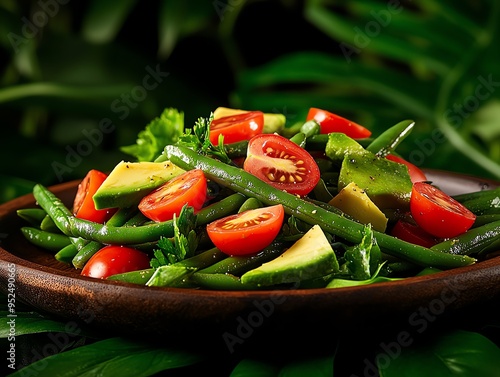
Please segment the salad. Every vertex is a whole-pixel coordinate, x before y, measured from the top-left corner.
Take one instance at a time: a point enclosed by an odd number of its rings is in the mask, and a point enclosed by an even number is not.
[[[376,136],[367,128],[324,109],[311,108],[305,120],[288,127],[284,115],[220,107],[207,118],[199,118],[192,127],[184,127],[184,113],[169,107],[138,134],[136,144],[121,148],[132,157],[130,161],[120,161],[109,174],[93,168],[80,182],[71,208],[67,206],[47,188],[37,183],[32,191],[38,207],[17,210],[26,223],[20,230],[30,242],[53,253],[60,262],[70,264],[84,276],[150,286],[229,290],[293,288],[335,288],[392,281],[469,265],[488,257],[500,245],[500,189],[485,190],[451,197],[427,179],[423,171],[397,154],[397,147],[411,132],[416,124],[410,120],[402,121]]]

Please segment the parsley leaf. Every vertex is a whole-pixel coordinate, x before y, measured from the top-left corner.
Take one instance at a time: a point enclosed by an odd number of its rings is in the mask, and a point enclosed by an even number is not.
[[[197,238],[194,229],[196,222],[193,208],[186,205],[182,209],[178,218],[174,215],[173,221],[174,225],[174,237],[170,238],[164,237],[160,237],[157,243],[158,248],[153,251],[154,255],[150,263],[152,268],[157,268],[161,266],[173,264],[193,255],[197,245]]]
[[[184,113],[172,108],[166,108],[159,117],[155,118],[146,126],[144,130],[140,131],[135,144],[121,147],[122,152],[132,155],[139,161],[154,161],[161,153],[166,145],[175,144],[184,131]]]

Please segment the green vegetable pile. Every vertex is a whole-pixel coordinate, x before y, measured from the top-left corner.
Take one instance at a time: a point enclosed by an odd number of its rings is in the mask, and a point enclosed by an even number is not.
[[[273,289],[282,287],[329,288],[368,284],[402,279],[420,274],[471,265],[497,248],[500,242],[499,211],[492,204],[500,195],[499,189],[456,196],[457,200],[478,215],[476,223],[468,232],[428,248],[407,242],[358,221],[327,203],[338,191],[338,180],[344,173],[339,162],[360,151],[376,160],[396,151],[397,147],[413,129],[414,122],[405,120],[389,128],[377,137],[359,140],[344,137],[342,143],[338,143],[338,134],[319,134],[319,125],[311,121],[289,127],[276,127],[271,131],[282,134],[309,152],[321,152],[329,158],[317,159],[322,178],[309,196],[300,197],[275,188],[234,164],[234,159],[246,156],[248,141],[224,145],[222,137],[216,146],[209,141],[209,127],[213,114],[206,118],[199,118],[192,128],[184,128],[182,112],[168,108],[139,134],[137,144],[122,148],[139,162],[163,163],[167,161],[184,170],[202,169],[214,193],[210,202],[196,214],[191,207],[185,206],[180,215],[171,220],[160,222],[147,221],[134,206],[119,209],[107,223],[101,224],[76,218],[65,204],[45,187],[39,184],[34,187],[33,194],[40,208],[21,209],[17,213],[32,224],[21,229],[27,239],[37,246],[54,252],[57,259],[80,269],[99,249],[108,244],[133,246],[151,254],[151,268],[115,275],[108,278],[142,285],[232,290],[259,289]],[[228,256],[213,246],[206,236],[205,228],[210,222],[246,209],[278,204],[284,207],[286,218],[280,233],[268,247],[253,256]],[[267,272],[262,280],[241,278],[263,265],[283,258],[289,249],[298,254],[293,263],[285,266],[276,263],[276,269]],[[391,179],[402,179],[399,170],[382,173],[390,191],[397,192],[399,187],[391,187]],[[392,208],[386,213],[390,223],[405,215],[404,211]],[[322,255],[312,258],[310,250],[320,250]],[[403,194],[395,200],[407,200]],[[304,241],[304,235],[310,235],[310,241]]]

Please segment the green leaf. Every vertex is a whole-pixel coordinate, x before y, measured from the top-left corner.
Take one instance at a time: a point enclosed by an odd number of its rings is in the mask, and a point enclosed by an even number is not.
[[[10,375],[14,377],[26,376],[31,374],[41,377],[80,377],[107,376],[129,376],[144,377],[153,375],[161,371],[193,365],[204,359],[196,354],[153,345],[148,343],[122,338],[110,338],[51,356],[38,361]]]
[[[158,15],[159,20],[158,25],[158,37],[159,41],[158,54],[163,60],[169,57],[177,42],[181,37],[193,34],[203,29],[208,23],[212,17],[213,8],[211,3],[206,1],[198,1],[194,5],[194,1],[186,2],[181,2],[174,0],[163,0],[160,4]]]
[[[377,356],[381,377],[409,377],[432,376],[448,377],[469,376],[494,377],[498,376],[498,361],[500,357],[500,348],[487,338],[478,333],[459,330],[455,330],[433,338],[419,345],[402,348],[401,352],[396,358],[386,354],[385,357]],[[385,362],[390,356],[390,363]],[[383,359],[385,365],[381,364]]]
[[[172,108],[165,108],[159,118],[155,118],[146,126],[144,130],[140,131],[136,140],[136,144],[128,146],[121,147],[122,151],[133,156],[139,161],[154,161],[161,153],[166,145],[176,143],[180,135],[182,135],[184,130],[184,113]]]
[[[308,358],[303,360],[299,360],[288,363],[283,367],[281,369],[279,376],[282,377],[300,377],[304,376],[313,377],[329,377],[334,376],[334,356],[326,356],[322,357]]]
[[[84,16],[83,23],[81,32],[84,39],[93,43],[108,43],[114,40],[114,39],[121,29],[127,17],[135,5],[137,0],[123,0],[118,2],[111,0],[92,0]]]
[[[254,376],[265,377],[277,377],[279,374],[279,368],[275,364],[254,359],[244,358],[235,366],[230,375],[230,377],[250,377]]]

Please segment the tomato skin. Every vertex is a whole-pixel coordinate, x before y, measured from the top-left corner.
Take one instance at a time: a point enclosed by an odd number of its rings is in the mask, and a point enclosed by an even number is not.
[[[86,175],[78,186],[77,192],[74,199],[73,206],[73,213],[77,218],[104,224],[116,211],[116,209],[105,209],[97,210],[92,198],[94,194],[107,177],[107,174],[95,169],[91,169]]]
[[[182,174],[170,180],[147,195],[140,201],[138,208],[145,216],[154,221],[159,222],[170,220],[174,217],[174,213],[178,217],[182,208],[185,204],[194,208],[195,213],[202,208],[207,198],[207,181],[202,170],[198,169],[193,169]]]
[[[253,137],[249,142],[247,156],[243,166],[244,170],[250,173],[265,182],[278,189],[297,195],[304,196],[313,190],[320,178],[320,171],[316,162],[312,156],[305,150],[285,137],[275,134],[263,134]]]
[[[239,256],[256,254],[271,244],[280,231],[284,220],[284,209],[282,204],[272,206],[249,210],[214,221],[207,226],[207,234],[216,247],[224,253]]]
[[[364,127],[356,123],[329,111],[317,108],[310,108],[305,121],[315,120],[320,126],[321,133],[324,134],[335,132],[343,133],[350,137],[355,139],[360,138],[366,138],[371,136],[371,131]]]
[[[410,202],[410,210],[413,218],[420,227],[430,234],[440,238],[451,238],[459,235],[467,231],[473,224],[476,218],[475,214],[473,213],[460,203],[439,189],[425,182],[414,182]]]
[[[224,144],[228,144],[245,140],[249,140],[254,136],[262,133],[264,124],[264,114],[260,111],[250,111],[245,113],[236,114],[216,119],[213,119],[210,125],[210,135],[209,137],[212,144],[218,145],[219,135],[224,134]]]
[[[391,230],[391,235],[398,238],[411,243],[414,244],[429,248],[440,242],[441,240],[436,238],[425,231],[417,225],[404,220],[399,219]]]
[[[89,259],[82,270],[81,275],[94,278],[104,279],[112,275],[150,268],[150,261],[148,255],[136,249],[123,246],[109,245],[102,248]]]
[[[407,166],[410,177],[412,183],[427,181],[427,178],[424,172],[419,168],[415,165],[406,160],[401,157],[394,155],[390,154],[385,157],[389,160],[403,164]]]

